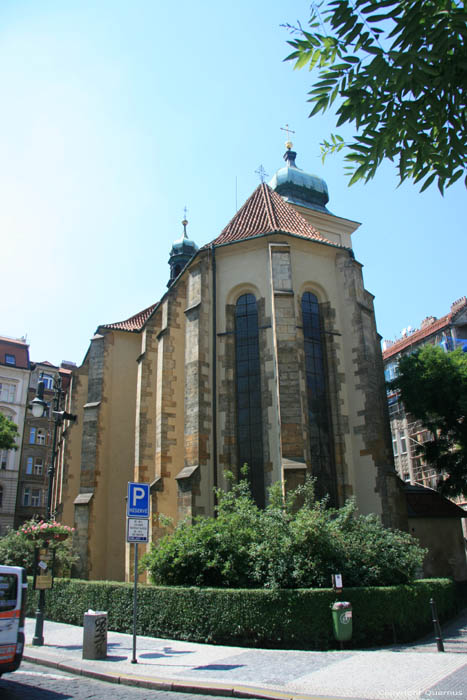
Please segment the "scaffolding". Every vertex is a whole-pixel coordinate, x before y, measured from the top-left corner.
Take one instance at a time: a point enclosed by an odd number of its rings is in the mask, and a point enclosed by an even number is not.
[[[433,439],[433,435],[420,420],[414,420],[410,422],[407,420],[407,435],[409,443],[410,475],[411,483],[419,484],[427,487],[436,489],[438,484],[439,475],[435,469],[427,464],[425,458],[423,450],[423,445]]]

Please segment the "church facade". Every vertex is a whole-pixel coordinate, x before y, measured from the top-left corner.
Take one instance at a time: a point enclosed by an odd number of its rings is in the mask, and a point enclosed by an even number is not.
[[[73,373],[72,411],[80,416],[68,439],[64,470],[60,475],[62,500],[57,509],[63,521],[74,526],[80,556],[79,575],[93,579],[125,580],[130,573],[130,551],[124,540],[127,481],[150,483],[152,515],[165,514],[177,520],[214,513],[214,487],[225,486],[226,469],[238,476],[246,463],[253,495],[259,506],[267,502],[268,485],[280,480],[288,490],[304,482],[307,475],[315,476],[319,497],[328,494],[332,504],[341,505],[353,495],[361,512],[378,514],[386,526],[407,528],[406,504],[393,463],[380,343],[376,327],[372,295],[364,289],[361,264],[354,257],[350,237],[359,225],[327,211],[328,192],[324,181],[297,168],[290,142],[285,155],[286,165],[277,172],[269,185],[262,182],[219,235],[200,249],[184,234],[171,250],[169,287],[159,302],[124,321],[99,326],[82,365]],[[160,534],[157,516],[151,519],[151,537],[154,542]]]

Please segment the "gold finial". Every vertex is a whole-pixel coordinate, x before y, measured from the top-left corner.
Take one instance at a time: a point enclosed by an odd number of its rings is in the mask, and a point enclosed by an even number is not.
[[[284,129],[282,126],[280,129],[287,132],[287,140],[285,143],[287,150],[291,150],[293,146],[293,144],[290,139],[289,137],[290,133],[294,134],[296,132],[290,129],[288,124],[286,124]]]

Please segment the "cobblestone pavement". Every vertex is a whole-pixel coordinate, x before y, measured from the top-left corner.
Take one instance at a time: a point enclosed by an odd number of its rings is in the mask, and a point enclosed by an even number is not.
[[[414,700],[436,698],[467,700],[467,610],[444,631],[446,653],[438,653],[433,635],[413,645],[395,646],[380,649],[319,652],[286,650],[267,650],[220,646],[142,637],[137,637],[137,664],[132,664],[132,635],[108,632],[107,657],[99,662],[82,659],[83,628],[46,621],[44,629],[45,643],[42,647],[30,646],[35,620],[27,620],[27,645],[24,658],[67,672],[106,679],[116,684],[202,694],[243,697],[265,697],[279,700],[315,698],[338,698],[372,700]]]
[[[19,670],[11,674],[5,674],[0,680],[0,697],[4,700],[149,700],[205,700],[204,696],[164,691],[149,690],[145,688],[123,686],[103,681],[95,680],[74,675],[57,670],[53,670],[33,664],[23,662]]]

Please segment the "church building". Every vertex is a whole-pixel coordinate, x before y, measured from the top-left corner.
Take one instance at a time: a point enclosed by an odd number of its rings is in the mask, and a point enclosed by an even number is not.
[[[308,474],[316,477],[318,496],[328,495],[332,504],[341,505],[352,495],[362,513],[377,513],[385,525],[407,529],[405,497],[394,469],[379,335],[376,329],[372,295],[364,289],[361,264],[353,256],[351,237],[359,224],[329,212],[326,182],[297,168],[291,142],[286,143],[285,164],[268,183],[261,183],[218,236],[200,248],[187,236],[187,221],[183,220],[183,232],[170,251],[167,290],[158,302],[123,321],[99,325],[81,367],[73,372],[71,410],[79,416],[67,442],[64,470],[58,475],[62,500],[57,509],[62,521],[75,527],[80,558],[78,575],[91,579],[128,580],[131,558],[125,535],[127,481],[150,484],[152,517],[162,513],[177,520],[214,513],[214,486],[225,486],[225,470],[238,474],[246,462],[253,495],[260,507],[266,504],[269,485],[280,480],[288,490],[302,484]],[[157,516],[151,518],[150,537],[154,542],[160,534]]]

